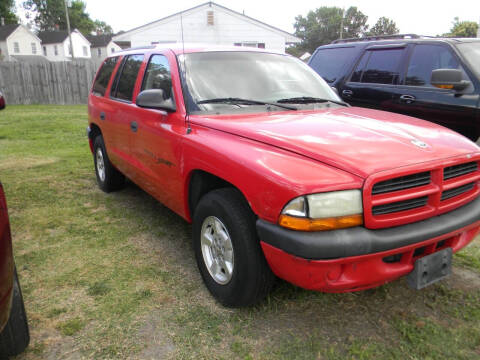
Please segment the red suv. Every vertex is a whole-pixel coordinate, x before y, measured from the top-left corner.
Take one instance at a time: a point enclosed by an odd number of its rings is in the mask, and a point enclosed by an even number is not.
[[[106,59],[97,74],[89,98],[89,125],[87,129],[99,187],[107,192],[121,188],[127,177],[193,225],[193,245],[199,269],[208,289],[225,306],[242,306],[252,304],[265,296],[271,288],[275,275],[304,288],[332,292],[352,291],[375,287],[407,274],[410,285],[418,289],[444,278],[451,272],[452,254],[472,241],[480,227],[479,171],[480,150],[474,143],[450,130],[422,120],[381,111],[351,107],[341,101],[329,86],[308,66],[288,55],[235,48],[171,48],[149,47],[123,51]]]
[[[29,331],[21,290],[16,271],[13,257],[11,236],[6,201],[2,185],[0,182],[0,359],[21,353],[28,345],[29,341]],[[0,110],[5,107],[4,98],[0,92]]]

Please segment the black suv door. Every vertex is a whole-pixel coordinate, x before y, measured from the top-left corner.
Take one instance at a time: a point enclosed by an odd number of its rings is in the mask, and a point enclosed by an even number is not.
[[[464,75],[464,80],[471,80],[463,67],[458,57],[448,44],[435,43],[437,44],[412,44],[410,50],[410,57],[405,72],[405,76],[400,85],[395,86],[391,111],[398,112],[434,122],[455,130],[475,140],[479,137],[476,126],[476,109],[479,98],[478,91],[476,94],[473,83],[462,91],[435,88],[430,82],[432,71],[436,69],[461,69]]]
[[[353,72],[347,82],[339,89],[340,95],[343,100],[355,106],[367,107],[388,110],[392,107],[393,89],[399,82],[402,61],[406,52],[406,44],[389,44],[387,45],[374,45],[366,49],[354,68]]]

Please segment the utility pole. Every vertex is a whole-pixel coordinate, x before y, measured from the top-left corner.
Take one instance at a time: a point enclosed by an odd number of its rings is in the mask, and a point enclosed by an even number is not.
[[[74,50],[71,33],[69,17],[68,11],[67,0],[64,0],[66,16],[67,26],[68,33],[69,37],[70,45],[72,60],[74,60]]]
[[[341,27],[340,28],[340,39],[344,38],[343,37],[344,20],[345,12],[345,8],[343,8],[342,11]]]

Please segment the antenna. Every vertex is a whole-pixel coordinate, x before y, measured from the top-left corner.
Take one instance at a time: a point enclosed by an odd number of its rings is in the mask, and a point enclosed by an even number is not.
[[[192,130],[191,129],[189,120],[188,105],[186,100],[185,97],[186,92],[185,91],[185,87],[187,79],[187,72],[185,54],[184,37],[183,24],[183,20],[182,11],[180,14],[181,29],[182,43],[183,66],[184,72],[184,81],[181,82],[182,86],[182,90],[184,98],[185,108],[186,112],[185,119],[187,126],[187,134],[190,134]]]

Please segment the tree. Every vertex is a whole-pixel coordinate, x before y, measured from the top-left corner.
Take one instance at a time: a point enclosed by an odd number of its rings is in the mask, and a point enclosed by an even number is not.
[[[455,17],[453,22],[452,23],[453,25],[449,33],[445,34],[444,35],[444,36],[455,37],[476,37],[479,26],[476,22],[470,21],[459,21],[459,17]]]
[[[382,35],[391,35],[398,34],[400,30],[396,27],[396,23],[392,20],[386,17],[380,17],[375,24],[370,30],[367,34],[371,36]]]
[[[14,24],[18,23],[18,19],[15,13],[15,0],[4,0],[0,1],[0,18],[4,19],[5,24]]]
[[[94,32],[98,34],[113,34],[113,30],[111,26],[107,24],[103,21],[95,20],[94,22],[95,28]]]
[[[297,47],[303,51],[308,51],[312,53],[318,46],[330,43],[334,40],[340,38],[340,30],[342,26],[342,38],[357,38],[364,34],[368,29],[367,20],[369,18],[355,7],[351,7],[344,13],[342,9],[338,7],[321,7],[308,13],[306,17],[299,15],[295,18],[295,35],[304,41]],[[343,18],[343,28],[342,25],[342,16]]]
[[[64,0],[27,0],[23,2],[23,6],[26,11],[26,15],[33,25],[41,31],[53,31],[57,29],[66,30],[67,26],[65,12],[65,5]],[[85,3],[81,0],[72,0],[68,8],[71,29],[77,29],[84,34],[90,34],[94,32],[111,33],[112,31],[111,27],[103,21],[96,20],[92,20],[87,12]]]

